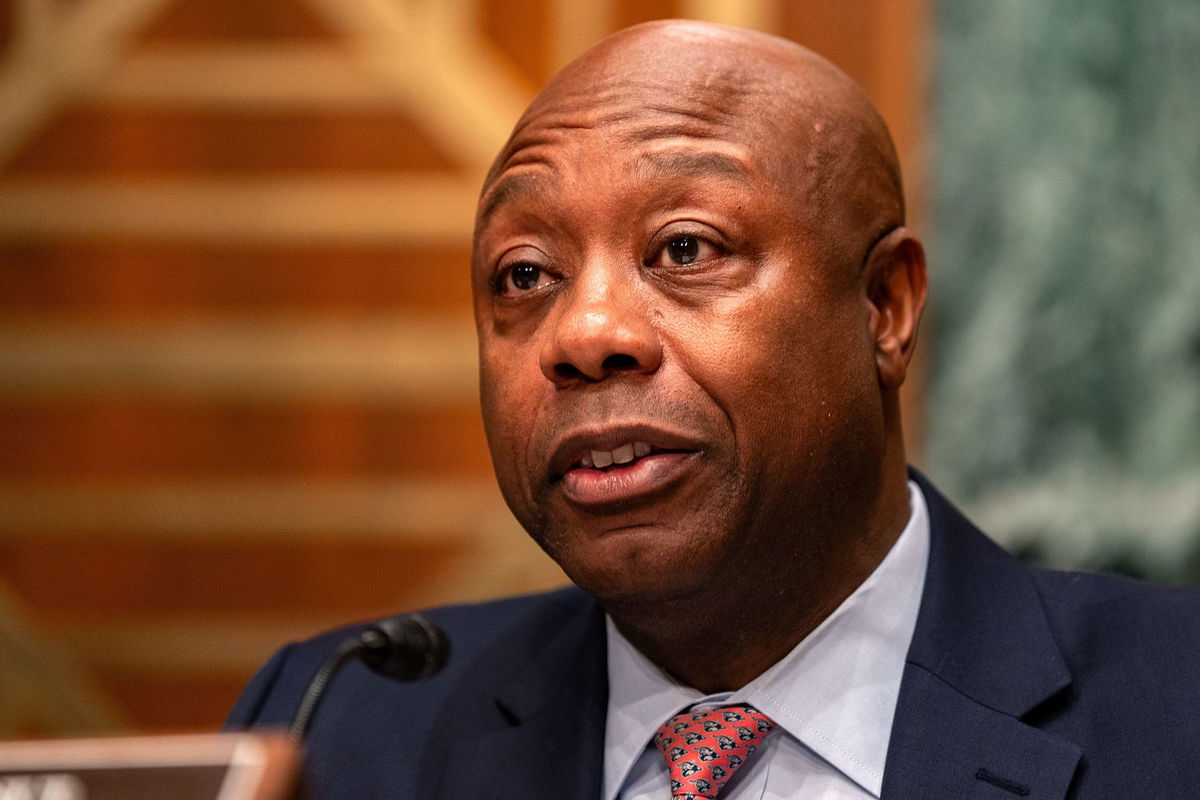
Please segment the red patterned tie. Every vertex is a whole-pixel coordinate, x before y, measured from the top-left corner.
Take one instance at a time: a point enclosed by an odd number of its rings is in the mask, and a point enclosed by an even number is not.
[[[724,707],[701,711],[687,711],[673,717],[658,729],[653,740],[664,756],[670,775],[672,800],[712,800],[755,750],[760,742],[775,729],[775,725],[768,717],[752,707],[743,705]]]

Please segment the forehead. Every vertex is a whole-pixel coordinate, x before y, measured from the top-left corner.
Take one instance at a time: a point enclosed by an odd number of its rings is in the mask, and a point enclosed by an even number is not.
[[[486,188],[481,198],[477,224],[482,229],[498,211],[510,206],[561,199],[562,194],[574,190],[584,198],[594,200],[607,193],[618,194],[629,184],[653,183],[659,185],[672,182],[677,186],[690,180],[730,182],[750,190],[758,182],[760,171],[751,155],[741,148],[724,143],[669,136],[658,142],[647,142],[645,146],[616,147],[609,140],[583,141],[572,146],[566,143],[545,145],[539,152],[501,172]],[[592,157],[572,158],[571,151],[590,151]],[[588,178],[595,171],[614,178],[601,177],[592,182]]]
[[[542,196],[572,175],[616,172],[621,178],[706,178],[751,183],[765,178],[770,167],[780,159],[780,133],[774,119],[754,112],[769,89],[759,81],[736,70],[720,70],[671,79],[605,71],[555,87],[540,97],[520,121],[484,185],[477,222],[482,226],[496,209],[512,201]],[[611,184],[590,187],[594,192]]]

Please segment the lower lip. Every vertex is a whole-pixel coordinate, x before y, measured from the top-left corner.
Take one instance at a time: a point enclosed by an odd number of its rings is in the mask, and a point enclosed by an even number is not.
[[[628,465],[602,470],[587,468],[576,468],[568,471],[562,478],[563,491],[568,501],[592,511],[619,511],[638,501],[646,500],[671,487],[684,476],[697,453],[692,452],[653,453]]]

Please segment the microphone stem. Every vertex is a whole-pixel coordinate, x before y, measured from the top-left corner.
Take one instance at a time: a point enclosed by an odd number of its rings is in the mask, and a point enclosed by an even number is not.
[[[299,743],[304,739],[314,714],[324,694],[326,686],[339,669],[347,662],[356,656],[368,646],[362,639],[352,638],[344,641],[325,659],[307,689],[289,731],[291,741]]]

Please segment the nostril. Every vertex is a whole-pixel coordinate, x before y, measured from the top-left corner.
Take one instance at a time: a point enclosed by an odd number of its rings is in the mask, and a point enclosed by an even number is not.
[[[591,382],[601,380],[605,377],[614,373],[636,370],[639,364],[638,360],[629,354],[611,354],[603,359],[596,374],[581,368],[570,362],[559,362],[554,365],[553,370],[556,379],[562,381],[573,381],[582,380]]]
[[[644,362],[633,354],[616,352],[610,353],[598,361],[593,358],[568,359],[555,362],[548,368],[543,364],[544,375],[559,386],[567,386],[581,383],[593,383],[602,381],[611,376],[644,372],[649,370],[642,369]]]
[[[637,368],[638,364],[637,359],[632,356],[627,354],[618,353],[610,355],[603,360],[602,367],[606,372],[629,370]]]
[[[575,366],[566,362],[561,362],[554,365],[554,372],[559,379],[568,380],[583,378],[584,374]]]

